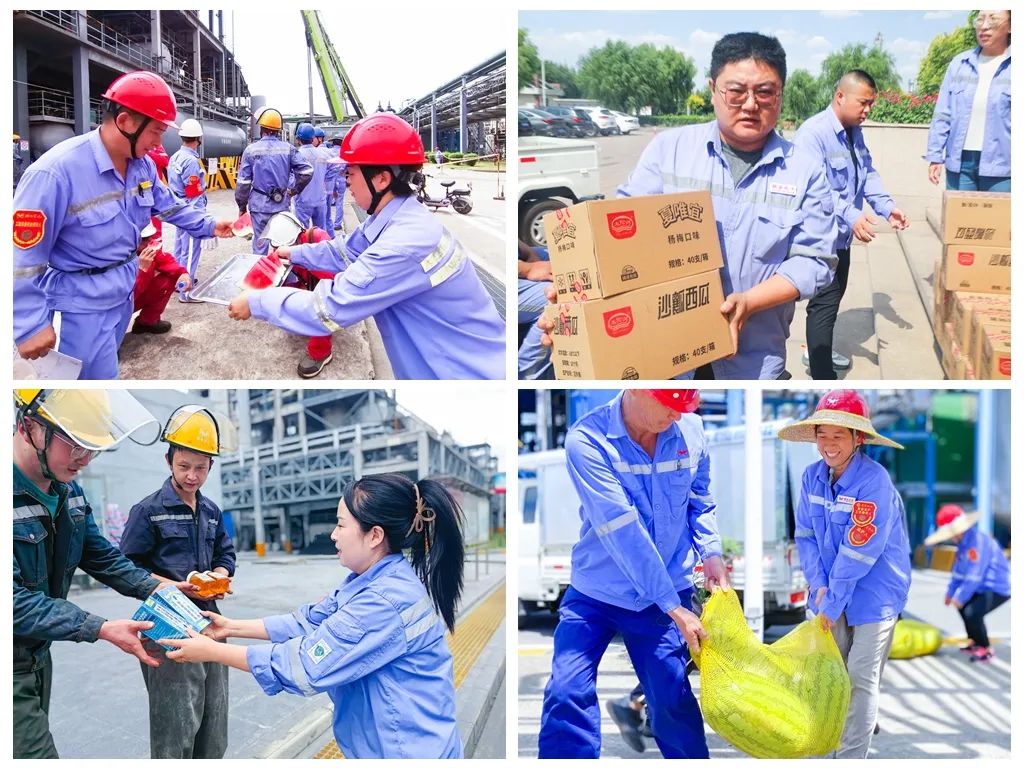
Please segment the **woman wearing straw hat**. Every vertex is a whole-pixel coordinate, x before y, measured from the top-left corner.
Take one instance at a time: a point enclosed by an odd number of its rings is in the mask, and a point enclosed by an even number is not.
[[[820,399],[813,416],[779,430],[780,439],[816,443],[822,460],[805,469],[796,519],[796,544],[812,597],[809,609],[823,617],[824,626],[830,629],[842,654],[851,679],[852,694],[841,744],[834,757],[866,759],[876,721],[881,671],[891,645],[895,624],[907,601],[910,582],[910,563],[903,504],[885,468],[857,449],[866,444],[903,448],[878,434],[871,424],[867,401],[854,390],[833,390]]]
[[[944,602],[955,607],[963,620],[969,643],[960,650],[968,653],[970,662],[989,662],[994,656],[983,617],[1010,599],[1010,573],[1007,558],[993,537],[979,530],[976,526],[979,516],[977,512],[967,513],[957,504],[946,504],[939,509],[936,516],[937,530],[924,540],[924,544],[931,547],[948,540],[957,545],[957,552]]]

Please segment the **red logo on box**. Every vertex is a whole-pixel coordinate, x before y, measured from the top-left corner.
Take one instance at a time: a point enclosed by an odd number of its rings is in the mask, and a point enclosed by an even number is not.
[[[613,238],[618,239],[626,239],[635,235],[637,230],[636,220],[634,211],[621,211],[607,214],[608,227],[609,231]]]
[[[625,307],[605,312],[603,316],[606,332],[609,337],[616,338],[624,336],[630,333],[634,327],[634,322],[631,305]]]
[[[972,266],[975,258],[975,254],[971,252],[958,252],[958,263],[963,266]]]
[[[1011,359],[1008,357],[1000,357],[998,361],[998,367],[999,371],[1002,375],[1009,376],[1011,375]]]

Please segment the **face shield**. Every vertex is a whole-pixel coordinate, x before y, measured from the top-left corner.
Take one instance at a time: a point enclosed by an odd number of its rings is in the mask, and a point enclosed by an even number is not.
[[[237,433],[235,426],[225,415],[198,405],[187,405],[179,408],[172,413],[163,431],[162,439],[171,444],[206,455],[215,456],[236,451],[238,446]]]
[[[128,437],[142,446],[151,444],[159,438],[159,423],[147,409],[125,390],[58,390],[42,390],[28,405],[28,413],[57,428],[79,446],[92,451],[111,450]]]

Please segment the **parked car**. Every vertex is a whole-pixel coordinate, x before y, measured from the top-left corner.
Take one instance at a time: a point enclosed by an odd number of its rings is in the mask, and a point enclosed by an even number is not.
[[[614,117],[608,109],[601,107],[584,106],[580,108],[588,113],[602,135],[607,135],[620,132]]]
[[[611,110],[611,113],[615,119],[620,132],[627,135],[631,132],[639,129],[640,125],[638,118],[618,111]]]
[[[537,133],[529,116],[520,110],[518,113],[518,136],[527,136],[536,135]]]
[[[518,111],[520,123],[524,120],[528,121],[531,127],[531,134],[541,136],[553,136],[554,118],[542,116],[529,109],[521,108]]]
[[[574,107],[573,110],[580,119],[583,130],[586,137],[594,137],[598,135],[599,131],[598,127],[588,112],[582,108]]]
[[[561,138],[572,138],[576,137],[577,133],[573,123],[568,118],[563,115],[557,115],[540,108],[529,108],[525,110],[545,120],[550,120],[550,126],[551,130],[549,135]]]
[[[570,124],[573,131],[573,136],[579,138],[596,135],[597,130],[588,116],[582,117],[572,108],[561,106],[554,106],[550,105],[543,108],[543,110],[558,117],[564,117]],[[588,132],[587,125],[592,125],[593,132]]]

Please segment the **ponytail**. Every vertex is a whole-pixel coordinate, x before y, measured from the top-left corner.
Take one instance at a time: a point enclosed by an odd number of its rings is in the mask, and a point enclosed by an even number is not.
[[[390,553],[399,553],[406,549],[410,550],[412,567],[423,584],[436,610],[450,631],[454,630],[456,606],[460,598],[463,586],[464,545],[462,534],[462,510],[445,486],[435,480],[422,480],[416,484],[398,472],[365,476],[348,484],[343,493],[345,504],[364,532],[368,532],[375,526],[382,527]]]

